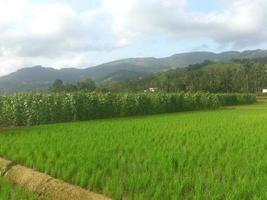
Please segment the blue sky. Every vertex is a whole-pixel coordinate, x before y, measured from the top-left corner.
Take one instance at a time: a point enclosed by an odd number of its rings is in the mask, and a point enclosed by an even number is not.
[[[81,68],[88,67],[114,60],[131,57],[163,57],[178,53],[192,51],[209,51],[218,52],[230,50],[266,49],[267,45],[265,39],[267,35],[267,0],[261,0],[182,0],[74,0],[0,0],[0,76],[7,74],[21,68],[36,65],[41,65],[58,68],[69,67],[77,67]]]

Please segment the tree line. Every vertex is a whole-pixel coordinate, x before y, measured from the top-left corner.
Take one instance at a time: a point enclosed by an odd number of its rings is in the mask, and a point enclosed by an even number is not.
[[[119,92],[127,92],[131,91],[126,84],[128,83],[126,82],[114,81],[110,81],[102,83],[98,83],[91,79],[92,78],[86,78],[88,79],[84,79],[72,84],[70,83],[65,83],[61,80],[59,79],[55,80],[51,86],[49,87],[48,92],[52,92],[56,93],[61,92],[99,92],[103,93],[112,92],[118,93]]]
[[[142,92],[150,88],[157,88],[157,91],[168,92],[198,92],[223,93],[257,93],[261,92],[263,88],[267,88],[267,60],[254,60],[246,59],[244,60],[237,60],[226,62],[220,62],[204,61],[203,63],[191,65],[185,68],[180,68],[158,73],[152,75],[140,77],[138,79],[127,81],[109,81],[102,83],[97,83],[90,78],[79,81],[74,84],[65,84],[60,80],[56,80],[50,88],[50,91],[55,92],[72,92],[79,91],[94,92],[92,91],[101,92]]]
[[[88,78],[84,80],[81,80],[73,84],[68,84],[70,83],[64,84],[62,80],[55,80],[53,84],[50,86],[49,91],[54,92],[75,92],[79,91],[92,92],[96,90],[97,86],[95,82],[92,79]]]
[[[140,91],[152,87],[157,88],[161,91],[172,92],[178,92],[182,91],[187,92],[194,92],[199,91],[215,93],[232,93],[236,92],[241,93],[257,93],[262,91],[262,89],[267,87],[267,62],[263,60],[251,60],[247,59],[245,60],[236,60],[228,62],[218,62],[206,61],[200,64],[191,65],[186,68],[171,70],[140,78],[136,80],[126,82],[122,85],[129,91]]]

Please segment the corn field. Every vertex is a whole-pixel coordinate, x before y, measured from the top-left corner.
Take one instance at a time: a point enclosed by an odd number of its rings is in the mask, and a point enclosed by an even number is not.
[[[41,93],[26,93],[10,95],[4,95],[0,96],[0,124],[8,126],[13,125],[17,126],[34,125],[63,122],[78,121],[85,120],[118,117],[164,113],[187,111],[218,108],[219,106],[229,105],[248,104],[256,101],[256,97],[254,95],[244,94],[220,94],[198,93],[172,93],[174,94],[158,93],[155,94],[149,93],[136,94],[132,93],[128,94],[98,93],[91,93],[79,92],[77,93],[53,93],[49,94]]]

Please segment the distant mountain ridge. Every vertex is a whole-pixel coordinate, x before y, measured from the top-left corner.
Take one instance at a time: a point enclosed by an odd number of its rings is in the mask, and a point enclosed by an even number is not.
[[[143,58],[132,58],[115,61],[84,69],[68,68],[58,70],[53,68],[48,68],[40,66],[36,66],[28,68],[24,68],[5,76],[0,77],[0,92],[10,92],[25,91],[40,90],[48,88],[54,80],[59,79],[67,83],[73,83],[79,80],[87,78],[91,78],[99,82],[112,80],[121,81],[129,80],[138,78],[138,77],[166,70],[185,67],[189,65],[200,63],[206,60],[217,61],[228,61],[234,59],[248,59],[267,58],[267,50],[252,50],[240,52],[236,51],[231,51],[219,53],[205,52],[193,52],[177,54],[169,57],[161,58],[155,58],[151,57]]]

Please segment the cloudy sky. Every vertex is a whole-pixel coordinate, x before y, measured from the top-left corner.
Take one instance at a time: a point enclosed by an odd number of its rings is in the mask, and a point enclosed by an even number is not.
[[[109,61],[121,58],[147,56],[162,57],[186,51],[213,51],[218,52],[228,50],[261,49],[267,49],[267,0],[135,0],[0,0],[0,75],[4,75],[23,67],[38,65],[50,66],[55,68],[70,67],[88,67]]]

